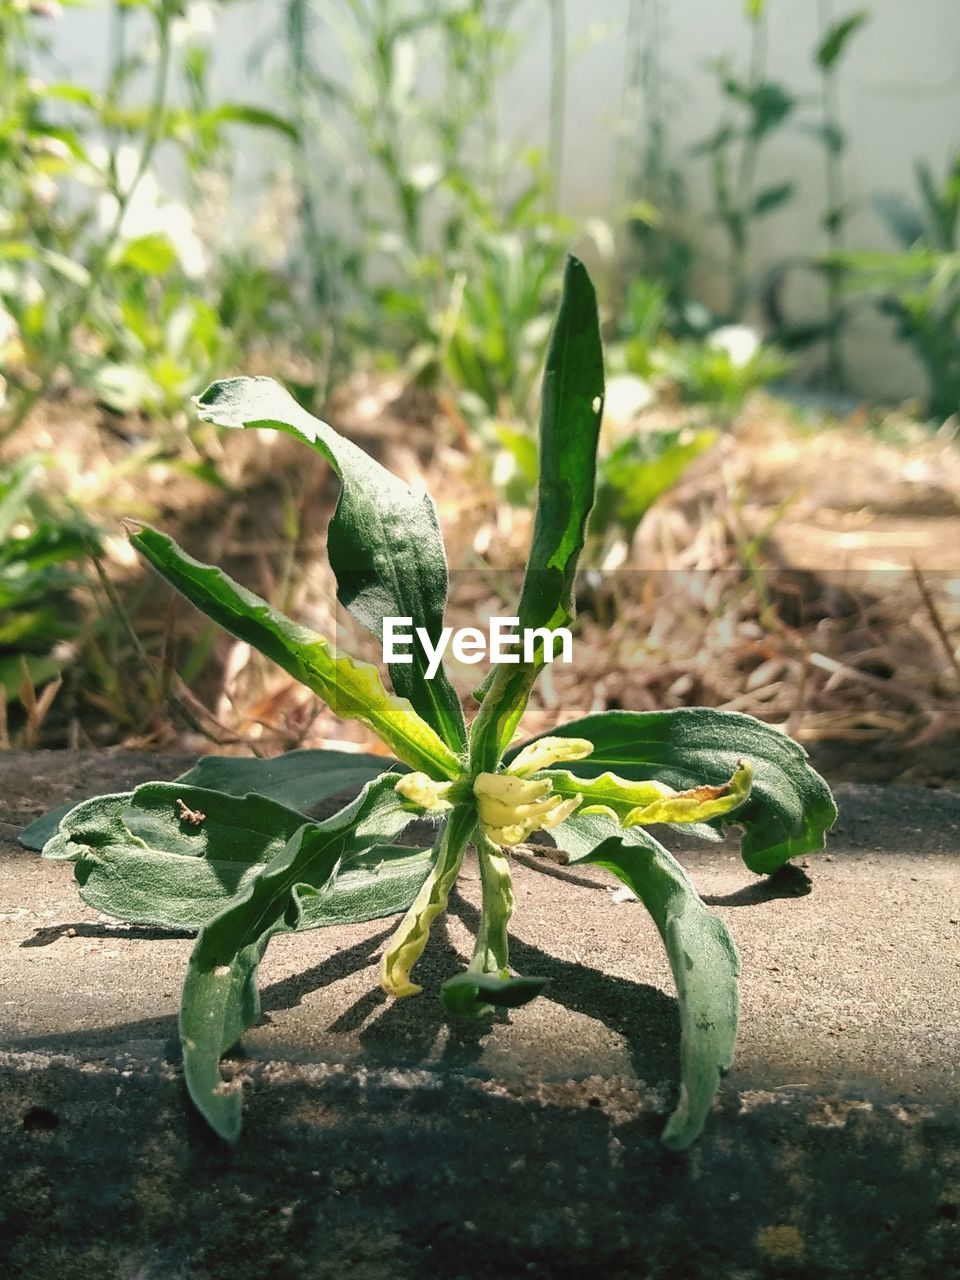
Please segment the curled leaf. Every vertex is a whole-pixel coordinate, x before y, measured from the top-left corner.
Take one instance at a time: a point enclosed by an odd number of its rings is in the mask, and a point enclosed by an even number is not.
[[[273,758],[206,756],[177,778],[176,782],[239,797],[255,794],[267,797],[307,815],[321,802],[342,792],[356,791],[389,768],[390,762],[381,756],[324,749],[299,749]],[[71,803],[48,812],[25,828],[19,838],[20,844],[29,849],[42,850],[55,834],[61,821],[76,805]]]
[[[396,998],[417,995],[422,989],[410,980],[410,973],[425,948],[433,921],[445,910],[450,892],[457,878],[467,844],[476,822],[475,814],[465,805],[454,810],[440,835],[434,867],[385,949],[381,964],[381,983],[386,993]]]
[[[551,771],[548,775],[555,790],[562,795],[581,795],[583,801],[581,812],[585,814],[602,814],[617,821],[625,828],[639,825],[699,823],[730,814],[747,800],[754,772],[749,762],[741,762],[732,777],[725,784],[704,784],[680,792],[656,780],[630,781],[608,771],[591,780],[585,780],[565,771]]]
[[[473,955],[469,968],[470,972],[507,978],[509,974],[509,949],[508,926],[515,907],[515,898],[509,861],[499,848],[481,831],[477,843],[477,851],[482,893],[481,916]]]
[[[552,828],[567,818],[579,805],[580,797],[575,795],[567,799],[553,791],[548,778],[527,780],[507,774],[480,773],[473,783],[481,829],[493,844],[511,846],[520,843],[535,830]]]
[[[824,847],[825,833],[836,819],[836,807],[826,783],[809,764],[805,750],[780,730],[742,713],[702,708],[683,708],[675,710],[650,712],[611,711],[586,717],[553,730],[550,736],[585,738],[595,743],[592,755],[571,771],[578,791],[607,770],[615,770],[618,777],[639,781],[655,780],[681,792],[704,784],[723,785],[733,776],[741,759],[749,759],[755,772],[749,796],[733,813],[709,820],[721,830],[731,824],[743,828],[741,851],[748,868],[769,875],[790,858]],[[520,748],[505,755],[508,765]]]
[[[421,772],[413,772],[398,779],[395,789],[397,794],[421,810],[437,812],[452,809],[452,803],[448,797],[453,783],[437,783]]]
[[[592,754],[593,744],[585,739],[557,737],[546,737],[538,739],[524,747],[513,759],[508,772],[516,777],[530,777],[531,775],[560,763],[581,760]]]
[[[240,1132],[241,1100],[237,1090],[221,1078],[219,1058],[259,1016],[259,997],[256,984],[257,969],[272,935],[301,927],[306,902],[324,893],[343,863],[393,833],[406,819],[394,795],[392,778],[385,778],[368,785],[355,802],[323,823],[306,823],[294,833],[277,856],[202,929],[192,953],[181,1000],[180,1029],[186,1082],[192,1099],[213,1129],[228,1141],[235,1141]]]

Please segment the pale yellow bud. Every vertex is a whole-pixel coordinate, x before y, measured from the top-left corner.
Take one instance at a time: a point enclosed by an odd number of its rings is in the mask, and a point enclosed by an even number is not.
[[[396,793],[418,807],[427,811],[443,811],[452,808],[452,802],[447,798],[453,784],[449,782],[436,782],[423,772],[413,772],[399,778],[395,786]]]
[[[526,839],[533,831],[556,826],[573,812],[579,803],[579,796],[566,800],[551,791],[551,785],[548,779],[527,781],[509,774],[484,773],[478,776],[474,784],[480,824],[491,841],[502,846],[516,845]]]
[[[533,742],[520,751],[508,768],[508,773],[521,777],[528,777],[532,774],[556,764],[584,759],[593,753],[594,745],[586,739],[562,737],[546,737]]]

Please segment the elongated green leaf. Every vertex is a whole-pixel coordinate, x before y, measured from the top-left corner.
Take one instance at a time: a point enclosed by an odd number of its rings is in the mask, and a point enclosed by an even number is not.
[[[723,785],[731,778],[741,759],[753,765],[753,781],[749,799],[729,817],[714,818],[712,826],[742,826],[741,853],[748,867],[757,873],[770,874],[790,858],[824,847],[825,834],[836,819],[836,808],[826,783],[808,764],[805,751],[788,736],[748,715],[702,708],[686,708],[646,713],[615,711],[586,717],[550,731],[550,735],[584,738],[594,743],[593,755],[570,766],[572,775],[592,779],[610,768],[625,779],[653,779],[681,791],[704,784]],[[508,753],[508,760],[521,749],[523,744]]]
[[[272,111],[252,105],[240,103],[224,103],[204,113],[200,118],[200,122],[204,124],[238,123],[251,127],[266,129],[285,134],[292,141],[297,142],[300,137],[299,131],[291,121]]]
[[[407,910],[415,900],[434,864],[436,853],[434,848],[417,849],[401,845],[377,844],[344,860],[336,875],[319,896],[304,903],[303,928],[353,924],[397,914]]]
[[[270,378],[238,378],[212,384],[197,401],[200,419],[230,428],[272,428],[294,435],[321,453],[338,472],[343,490],[328,531],[327,552],[338,583],[338,597],[348,610],[382,642],[384,617],[411,617],[414,627],[424,627],[435,646],[442,628],[447,589],[447,566],[433,502],[427,494],[414,491],[327,424],[307,413],[280,385]],[[411,647],[412,663],[391,663],[390,674],[394,687],[455,751],[465,744],[465,732],[459,699],[442,670],[427,681],[428,658],[419,639]]]
[[[42,853],[46,859],[73,861],[81,896],[88,905],[126,921],[190,930],[197,929],[232,897],[247,878],[280,852],[293,833],[305,824],[303,816],[262,797],[237,798],[176,783],[148,783],[131,793],[96,797],[72,809]]]
[[[187,555],[172,539],[146,525],[131,536],[131,542],[172,586],[220,625],[259,650],[317,694],[342,718],[359,720],[373,730],[401,760],[435,778],[454,779],[462,772],[459,759],[433,728],[421,718],[407,700],[387,693],[376,668],[337,654],[326,639],[302,625],[296,624],[214,566],[206,565]]]
[[[839,21],[826,33],[816,52],[816,60],[820,67],[825,70],[830,68],[843,52],[849,39],[869,19],[869,12],[864,9],[853,13],[846,18]]]
[[[300,928],[307,900],[325,890],[343,861],[378,843],[393,828],[396,804],[391,778],[371,782],[354,803],[324,823],[303,825],[264,870],[203,928],[193,950],[182,995],[180,1026],[186,1082],[192,1099],[212,1128],[224,1139],[235,1142],[241,1127],[241,1101],[239,1091],[223,1081],[219,1067],[220,1057],[259,1016],[259,996],[256,984],[257,968],[272,935]]]
[[[521,629],[567,626],[575,618],[574,577],[596,488],[596,457],[604,394],[603,360],[595,292],[586,269],[578,259],[569,256],[565,272],[563,294],[546,359],[541,402],[538,503],[532,543],[518,610]],[[477,771],[494,769],[521,716],[543,658],[533,662],[498,666],[471,732],[471,761]]]
[[[685,1149],[701,1133],[721,1076],[733,1059],[738,1020],[738,955],[726,926],[705,908],[679,863],[646,832],[636,828],[620,833],[609,819],[576,815],[552,833],[559,848],[569,853],[571,863],[602,865],[631,889],[648,909],[664,942],[678,994],[681,1025],[681,1080],[679,1101],[663,1132],[662,1141],[673,1150]]]
[[[254,792],[307,815],[322,802],[347,790],[357,791],[367,782],[393,766],[390,760],[373,755],[322,749],[305,749],[290,752],[276,758],[204,757],[174,781],[240,797]],[[75,801],[48,812],[27,826],[18,838],[22,846],[37,851],[42,850],[55,833],[61,821],[75,806]]]
[[[752,215],[758,217],[774,212],[793,197],[796,185],[792,182],[788,181],[765,188],[756,194],[752,203]]]
[[[188,931],[199,930],[257,876],[306,822],[305,816],[257,795],[238,797],[175,783],[148,783],[131,793],[100,796],[74,807],[44,851],[44,858],[73,861],[81,898],[90,906],[123,921]],[[408,909],[432,864],[430,852],[397,846],[380,846],[358,856],[322,895],[306,902],[300,928],[312,928],[376,918]],[[388,830],[386,805],[379,814],[386,835],[398,834],[411,818],[397,801]],[[181,802],[194,819],[182,817]]]

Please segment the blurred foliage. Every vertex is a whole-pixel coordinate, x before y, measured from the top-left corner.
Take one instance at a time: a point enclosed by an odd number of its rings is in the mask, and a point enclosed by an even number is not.
[[[44,77],[49,26],[58,6],[0,1],[0,307],[0,349],[7,401],[0,424],[0,441],[13,435],[63,371],[117,411],[180,412],[186,397],[200,389],[223,358],[237,358],[231,333],[219,314],[223,290],[237,294],[236,259],[224,280],[221,264],[212,264],[192,209],[163,195],[153,165],[161,150],[178,159],[188,174],[209,178],[229,167],[232,125],[267,129],[289,136],[293,127],[277,114],[240,103],[210,103],[207,53],[191,39],[188,20],[171,0],[119,0],[109,6],[109,64],[104,88]],[[187,105],[170,102],[176,81]]]
[[[300,248],[316,299],[335,334],[336,353],[349,366],[352,352],[372,350],[400,358],[421,382],[444,382],[495,412],[505,407],[512,417],[528,413],[565,254],[577,234],[575,225],[556,213],[556,179],[538,150],[505,142],[498,125],[498,97],[521,44],[514,21],[532,7],[528,0],[422,0],[418,3],[287,0],[284,35],[291,103],[304,143],[296,154]],[[350,209],[350,228],[337,233],[320,218],[333,193]],[[560,100],[551,103],[555,146],[562,147],[562,76],[551,90]],[[346,74],[335,79],[321,68],[315,51],[324,48],[323,66],[343,66]]]
[[[879,306],[927,369],[930,415],[942,422],[960,406],[960,152],[942,176],[919,164],[916,198],[878,197],[874,205],[900,246],[896,252],[863,252],[848,245],[850,214],[839,76],[869,13],[817,0],[817,37],[809,56],[816,95],[774,77],[769,60],[771,5],[744,0],[742,29],[711,65],[722,110],[692,154],[676,152],[671,140],[672,89],[664,66],[668,0],[629,0],[625,35],[627,74],[613,197],[608,219],[576,220],[560,212],[570,46],[564,0],[281,0],[273,41],[260,38],[248,71],[272,88],[267,103],[219,99],[213,83],[217,30],[225,5],[173,0],[100,0],[107,33],[106,72],[97,85],[66,78],[49,45],[58,6],[35,0],[0,0],[0,444],[12,440],[41,400],[81,388],[114,415],[138,415],[126,475],[188,447],[181,470],[222,487],[215,458],[185,412],[190,397],[223,373],[285,361],[303,399],[319,408],[356,369],[395,370],[433,391],[492,460],[490,479],[499,497],[525,505],[537,474],[536,385],[567,250],[580,245],[597,266],[610,369],[633,380],[637,405],[604,437],[592,539],[628,541],[646,512],[733,421],[751,394],[786,375],[796,352],[822,352],[822,377],[834,391],[844,386],[843,333],[858,308]],[[0,670],[7,695],[23,687],[22,655],[36,684],[54,672],[52,651],[74,632],[78,557],[92,530],[51,490],[44,455],[31,454],[0,471]],[[763,222],[796,207],[795,183],[769,166],[774,140],[789,132],[807,138],[822,162],[822,199],[816,215],[823,251],[757,266]],[[115,618],[79,645],[102,710],[130,727],[155,714],[162,694],[128,695],[129,635]],[[549,26],[545,145],[538,147],[503,124],[519,61],[538,22]],[[785,306],[786,282],[796,270],[814,273],[823,291],[821,314],[798,323]],[[268,136],[270,172],[254,208],[244,181],[244,152],[254,131]],[[688,201],[686,177],[694,166],[706,167],[711,208],[698,214]],[[666,411],[667,425],[641,421],[647,408]],[[703,289],[720,265],[721,294]]]
[[[716,441],[716,431],[682,428],[668,431],[638,433],[630,436],[599,459],[597,498],[590,522],[590,535],[602,537],[611,528],[630,537],[643,517],[661,496],[673,489],[691,464]]]
[[[0,470],[0,683],[7,701],[18,694],[26,675],[35,686],[58,674],[70,650],[59,643],[76,634],[79,616],[70,591],[83,580],[76,566],[98,545],[95,529],[83,517],[57,510],[41,489],[47,459],[36,453],[20,459],[14,466]]]
[[[868,291],[883,312],[893,318],[899,336],[910,345],[928,375],[930,412],[941,419],[960,413],[960,149],[949,162],[941,180],[927,163],[917,164],[917,204],[890,194],[876,198],[876,207],[902,249],[898,252],[846,252],[837,259],[851,289]]]

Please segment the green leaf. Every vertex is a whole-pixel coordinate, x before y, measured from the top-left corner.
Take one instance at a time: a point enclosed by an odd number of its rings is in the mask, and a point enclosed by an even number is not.
[[[836,819],[836,808],[826,783],[808,764],[805,751],[788,736],[748,715],[703,708],[683,708],[674,710],[643,713],[612,711],[576,720],[550,731],[550,736],[582,737],[594,743],[593,755],[570,766],[573,775],[592,779],[609,769],[632,780],[653,779],[681,791],[704,784],[722,785],[730,779],[742,759],[753,765],[754,775],[749,799],[728,818],[715,818],[711,825],[743,827],[741,853],[750,870],[769,875],[790,858],[822,848],[826,832]],[[521,744],[507,753],[507,762],[526,744]]]
[[[268,866],[202,929],[192,954],[182,995],[180,1027],[186,1082],[193,1102],[214,1130],[228,1142],[238,1139],[241,1122],[241,1101],[238,1090],[223,1081],[218,1064],[222,1055],[259,1016],[259,996],[256,984],[258,966],[272,935],[300,928],[308,900],[324,891],[342,865],[392,831],[396,809],[392,778],[371,782],[354,803],[323,823],[302,825]]]
[[[300,133],[294,124],[286,118],[272,111],[251,105],[236,103],[226,103],[201,114],[198,123],[202,125],[210,124],[237,123],[251,127],[265,129],[284,134],[292,141],[297,142],[300,138]]]
[[[849,38],[869,19],[869,12],[865,9],[854,12],[846,18],[839,21],[828,31],[816,51],[816,61],[822,69],[829,69],[843,52]]]
[[[788,181],[761,190],[755,197],[752,204],[752,216],[758,217],[770,214],[787,202],[793,196],[795,189],[794,183]]]
[[[454,1015],[472,1017],[484,1013],[490,1006],[516,1008],[530,1002],[540,994],[549,980],[542,977],[514,977],[502,978],[496,975],[467,971],[445,981],[441,988],[442,1000],[447,1011]]]
[[[681,1024],[681,1080],[679,1101],[662,1134],[662,1141],[673,1150],[686,1149],[702,1131],[721,1076],[732,1063],[737,1031],[739,958],[726,926],[706,909],[679,863],[646,832],[635,828],[620,834],[608,819],[575,815],[552,833],[558,847],[570,854],[570,864],[593,864],[606,868],[633,891],[649,911],[664,943],[677,989]]]
[[[82,899],[89,905],[122,920],[181,929],[198,929],[236,893],[248,876],[276,856],[305,821],[304,816],[259,795],[239,798],[177,782],[144,784],[131,793],[99,796],[78,805],[68,813],[43,851],[44,859],[73,861]],[[180,802],[197,818],[183,820]]]
[[[180,783],[237,796],[255,793],[307,814],[323,801],[348,790],[357,790],[393,765],[389,759],[367,754],[318,749],[292,751],[276,758],[204,757],[174,781]],[[50,811],[27,826],[19,836],[19,844],[31,850],[41,851],[56,831],[62,818],[75,807],[75,801]]]
[[[751,116],[749,130],[751,136],[758,139],[766,135],[786,120],[796,105],[795,99],[781,84],[772,81],[742,82],[731,76],[724,81],[724,88],[727,95],[747,108]]]
[[[43,850],[45,859],[73,861],[82,900],[92,907],[124,921],[192,932],[201,928],[258,875],[306,820],[303,815],[258,795],[239,797],[176,783],[146,783],[133,792],[96,797],[73,808]],[[404,848],[399,855],[387,849],[351,871],[352,878],[327,899],[309,901],[301,927],[312,928],[352,918],[365,919],[406,909],[429,870],[430,858]],[[393,830],[383,834],[396,835],[411,819],[398,800],[392,812]],[[184,818],[181,803],[197,820]]]
[[[518,610],[521,630],[542,627],[555,628],[571,624],[575,614],[573,587],[577,563],[584,544],[586,524],[595,496],[597,448],[604,396],[603,360],[595,291],[583,263],[571,256],[567,259],[562,298],[546,358],[541,401],[538,502],[533,538]],[[471,732],[471,759],[476,771],[494,769],[520,718],[543,658],[531,663],[499,666]]]
[[[665,433],[652,441],[636,438],[626,440],[604,459],[601,465],[597,504],[591,516],[591,528],[600,531],[615,521],[633,528],[661,496],[673,489],[693,461],[714,444],[718,433],[713,430],[700,430],[689,436],[682,432]]]
[[[194,785],[234,795],[243,795],[252,792],[268,797],[307,814],[321,802],[350,789],[355,791],[392,766],[392,760],[375,755],[319,749],[303,749],[268,759],[209,756],[200,759],[181,779]]]
[[[144,274],[161,276],[170,271],[177,261],[177,251],[169,237],[161,233],[151,233],[119,244],[111,265],[121,267],[126,266]]]
[[[279,384],[269,378],[236,378],[212,384],[197,401],[200,419],[230,428],[274,428],[307,442],[327,459],[341,479],[342,493],[329,527],[327,545],[329,560],[338,582],[338,598],[350,612],[382,642],[384,617],[412,617],[414,627],[424,627],[435,646],[442,628],[447,589],[447,566],[433,502],[428,495],[413,490],[325,423],[307,413]],[[442,670],[431,680],[425,679],[429,661],[419,639],[412,646],[413,663],[390,665],[393,686],[455,751],[465,744],[465,732],[459,699]]]
[[[338,872],[321,897],[304,903],[303,928],[360,923],[404,912],[412,905],[433,867],[436,854],[435,848],[414,848],[401,845],[377,844],[352,857]]]
[[[337,654],[325,638],[290,619],[232,580],[219,568],[201,563],[186,554],[172,539],[146,525],[130,536],[132,543],[176,590],[234,635],[254,646],[319,696],[341,718],[358,720],[373,730],[401,760],[435,778],[456,779],[462,770],[457,756],[426,721],[422,720],[407,700],[387,693],[376,667]]]

